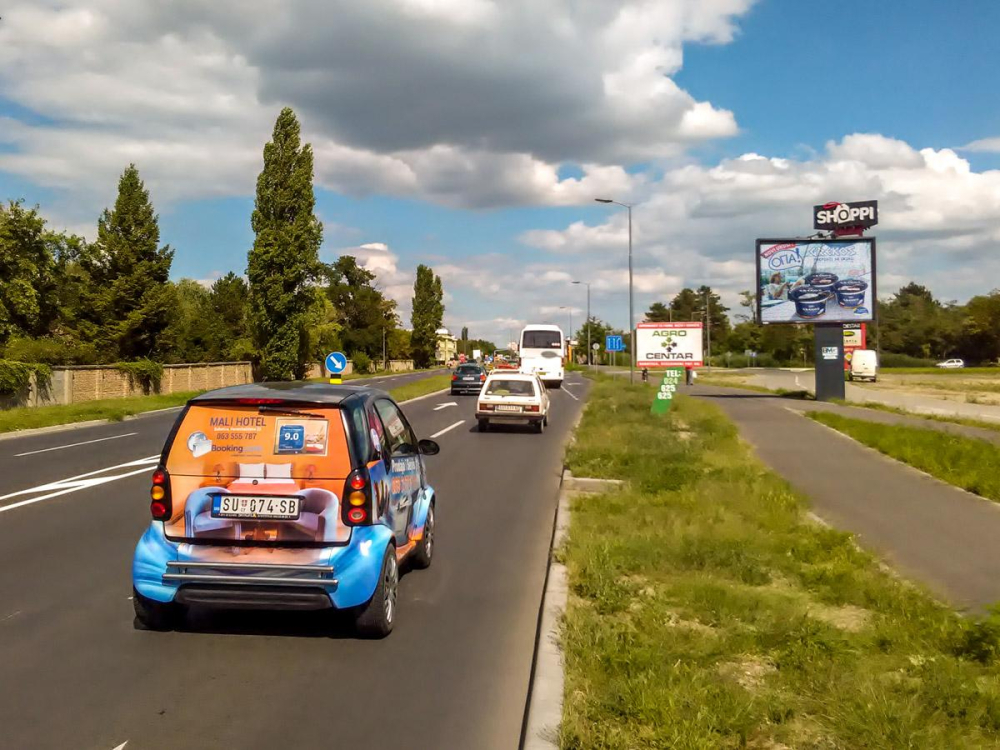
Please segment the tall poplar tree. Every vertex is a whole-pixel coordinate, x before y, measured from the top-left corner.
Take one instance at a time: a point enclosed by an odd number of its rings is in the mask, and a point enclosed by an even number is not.
[[[105,358],[127,360],[157,356],[160,352],[159,337],[170,323],[175,300],[174,292],[168,281],[173,254],[169,246],[159,247],[158,218],[135,164],[130,164],[119,180],[118,193],[113,210],[105,209],[98,222],[98,237],[86,259],[86,269],[90,274],[89,311],[99,328],[100,348]]]
[[[443,317],[443,292],[440,277],[435,276],[431,268],[422,264],[417,266],[411,317],[412,330],[411,341],[411,353],[417,367],[427,367],[433,364],[437,340],[436,331],[441,325]]]
[[[313,188],[313,155],[310,144],[301,144],[299,123],[291,108],[284,108],[277,119],[272,138],[264,147],[264,167],[257,180],[255,207],[251,222],[255,235],[254,244],[248,255],[247,275],[249,280],[251,333],[257,356],[258,375],[269,380],[283,380],[304,375],[309,354],[307,324],[309,312],[317,293],[313,285],[321,271],[318,254],[322,239],[322,224],[314,214],[315,200]]]

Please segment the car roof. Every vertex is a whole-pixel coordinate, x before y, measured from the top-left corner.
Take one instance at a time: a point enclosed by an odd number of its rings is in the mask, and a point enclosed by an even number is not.
[[[337,405],[354,396],[369,398],[374,397],[390,397],[385,392],[373,387],[361,385],[334,385],[325,383],[294,381],[296,382],[276,381],[232,386],[208,391],[189,400],[188,404],[229,402],[245,399],[276,400],[280,402]]]
[[[495,370],[490,374],[489,379],[529,379],[529,380],[537,378],[536,373],[527,373],[511,370]]]

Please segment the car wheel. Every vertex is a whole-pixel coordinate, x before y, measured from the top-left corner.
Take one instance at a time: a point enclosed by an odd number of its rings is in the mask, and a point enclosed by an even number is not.
[[[392,631],[396,613],[398,589],[398,564],[396,560],[394,547],[389,545],[384,556],[378,584],[372,597],[359,611],[355,620],[356,631],[363,637],[376,639],[385,637]]]
[[[158,602],[144,597],[133,587],[133,596],[134,616],[133,625],[136,630],[159,631],[169,631],[175,627],[179,619],[180,610],[177,604]]]
[[[534,424],[535,432],[540,434],[544,432],[545,427],[545,423],[544,419],[540,420],[537,420]]]
[[[433,500],[428,509],[427,515],[421,540],[417,544],[410,558],[412,567],[416,569],[425,569],[429,567],[432,561],[435,527],[435,508]]]
[[[485,419],[478,419],[478,426],[479,432],[484,432],[484,433],[489,431],[489,421]]]

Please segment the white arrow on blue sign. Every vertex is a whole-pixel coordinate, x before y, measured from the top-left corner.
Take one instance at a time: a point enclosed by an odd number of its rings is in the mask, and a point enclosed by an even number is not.
[[[347,358],[345,354],[341,352],[332,352],[327,355],[325,362],[325,365],[328,371],[332,374],[339,374],[345,371],[347,366]]]
[[[611,352],[624,351],[624,346],[623,337],[620,335],[606,335],[606,350]]]

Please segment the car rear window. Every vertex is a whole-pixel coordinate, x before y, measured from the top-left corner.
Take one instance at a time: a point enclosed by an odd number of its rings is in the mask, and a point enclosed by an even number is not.
[[[486,395],[511,396],[535,396],[535,391],[533,381],[518,379],[505,379],[499,378],[491,381],[487,384],[486,391]]]
[[[461,365],[457,368],[457,372],[467,374],[474,374],[480,372],[480,367],[476,365],[472,365],[464,364],[466,365]]]

